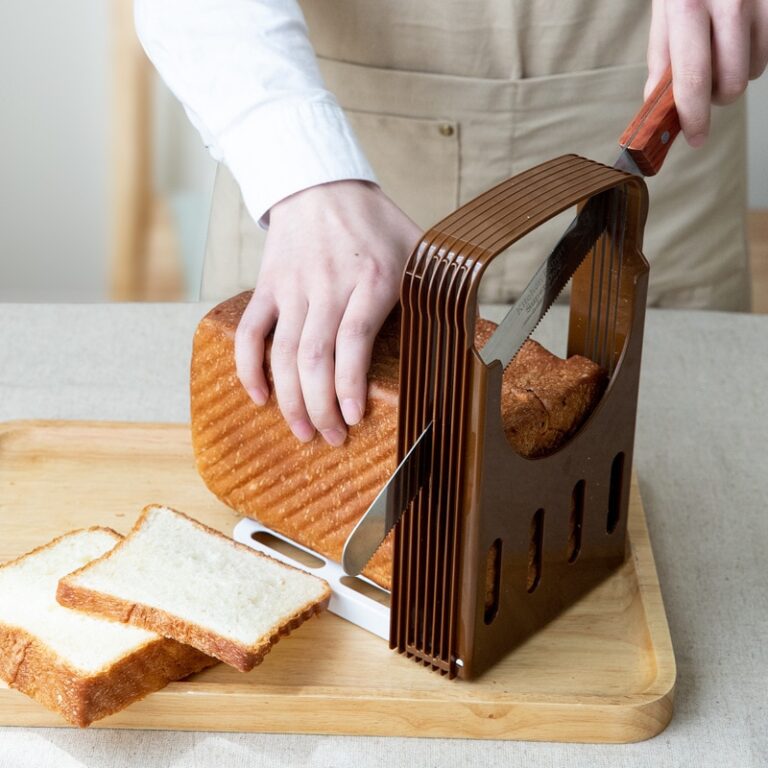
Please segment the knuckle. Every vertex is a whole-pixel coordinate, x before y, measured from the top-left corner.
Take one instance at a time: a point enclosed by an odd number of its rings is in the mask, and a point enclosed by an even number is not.
[[[274,299],[272,272],[266,265],[259,277],[258,283],[254,288],[250,298],[249,303],[258,305]]]
[[[257,300],[261,297],[266,297],[270,296],[275,288],[280,285],[279,275],[280,277],[279,264],[269,257],[265,244],[265,252],[259,270],[257,280],[251,300]]]
[[[337,421],[335,418],[333,408],[328,404],[308,408],[308,415],[313,425],[319,430],[324,430],[334,428],[338,426]]]
[[[719,3],[716,12],[718,22],[723,19],[736,22],[740,22],[744,19],[752,4],[752,0],[726,0],[728,1]]]
[[[289,421],[294,421],[304,417],[305,410],[303,402],[294,396],[283,394],[278,396],[279,408],[284,418]]]
[[[359,318],[351,318],[343,320],[339,327],[338,336],[340,340],[349,341],[364,340],[369,338],[373,335],[374,331],[373,325],[369,319],[361,317]]]
[[[361,266],[360,271],[361,277],[368,282],[378,282],[386,276],[386,272],[382,265],[375,259],[367,259]]]
[[[377,256],[370,256],[361,260],[356,269],[358,282],[368,286],[377,286],[382,282],[389,282],[393,280],[399,280],[401,269],[403,259],[393,258],[391,254],[381,254]]]
[[[709,91],[711,86],[710,79],[705,73],[697,69],[689,69],[685,68],[674,74],[676,83],[684,89],[689,92],[699,93],[703,91]]]
[[[361,387],[361,383],[365,381],[365,377],[360,375],[354,371],[350,370],[340,370],[337,368],[335,379],[335,383],[337,391],[340,397],[355,395]]]
[[[298,358],[301,363],[309,366],[314,367],[329,356],[330,352],[330,345],[326,339],[315,337],[307,337],[302,339],[298,349]]]
[[[271,359],[279,364],[289,361],[295,358],[297,349],[297,344],[294,339],[280,336],[273,339],[271,354]]]
[[[701,136],[706,136],[708,133],[708,121],[705,119],[696,117],[698,118],[688,118],[685,123],[684,131],[686,136],[690,137]]]
[[[244,318],[240,322],[236,329],[235,338],[236,343],[250,342],[254,340],[263,338],[263,334],[260,327],[249,320]]]
[[[695,13],[701,11],[704,6],[704,0],[673,0],[670,4],[674,9],[683,14]]]
[[[725,74],[718,80],[717,87],[717,95],[722,102],[729,103],[737,99],[743,93],[747,86],[747,77],[737,74]]]
[[[239,367],[237,369],[237,377],[240,382],[246,389],[250,388],[258,383],[258,379],[256,373],[253,369],[243,369]]]

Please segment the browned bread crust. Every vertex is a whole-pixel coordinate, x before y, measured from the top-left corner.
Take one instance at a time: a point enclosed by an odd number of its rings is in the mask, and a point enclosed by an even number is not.
[[[202,319],[195,333],[190,378],[192,440],[198,471],[210,490],[234,511],[250,517],[338,562],[347,536],[395,468],[399,369],[399,326],[396,318],[390,317],[376,338],[370,371],[367,407],[363,421],[349,429],[347,441],[335,449],[318,437],[304,445],[293,436],[279,411],[273,391],[266,405],[258,408],[251,400],[237,378],[234,359],[234,335],[241,316],[252,294],[246,291],[218,305]],[[534,341],[528,341],[504,374],[502,394],[502,422],[509,442],[523,456],[535,457],[553,450],[581,424],[599,399],[607,381],[601,367],[583,357],[557,358]],[[387,538],[363,573],[385,588],[391,587],[391,537]],[[475,343],[481,349],[496,328],[493,322],[477,320]],[[266,373],[271,384],[269,364],[271,341],[266,340]]]
[[[46,707],[61,714],[68,722],[79,727],[85,727],[166,686],[169,682],[181,679],[217,663],[216,659],[188,646],[162,637],[152,640],[110,666],[89,675],[73,667],[32,634],[23,629],[0,622],[0,677],[10,686],[33,698]],[[4,568],[56,544],[64,536],[60,536],[50,542],[0,566]],[[108,531],[118,539],[122,537],[111,529],[94,526],[86,530]],[[84,637],[83,642],[88,643],[89,639]]]
[[[507,368],[503,378],[501,400],[503,427],[508,440],[521,455],[530,458],[541,456],[553,451],[582,424],[600,398],[607,383],[607,377],[603,369],[587,358],[577,355],[564,360],[552,354],[537,342],[529,340],[523,346]]]
[[[90,589],[76,583],[76,577],[92,565],[115,555],[121,547],[143,524],[154,505],[148,505],[143,510],[128,536],[109,552],[60,580],[56,596],[58,602],[62,605],[138,626],[193,647],[246,673],[263,661],[264,657],[278,641],[307,620],[327,607],[330,597],[330,589],[326,583],[322,598],[303,605],[257,644],[247,645],[219,634],[208,628],[154,607],[135,603]],[[233,540],[220,532],[178,511],[173,510],[207,533],[219,537],[233,547],[256,557],[264,557],[272,560],[282,568],[295,569]]]

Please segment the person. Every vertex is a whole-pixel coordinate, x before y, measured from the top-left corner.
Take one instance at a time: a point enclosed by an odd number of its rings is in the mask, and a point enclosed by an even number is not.
[[[745,171],[743,90],[765,69],[768,56],[768,0],[652,0],[536,0],[301,0],[214,0],[135,0],[136,27],[145,50],[221,164],[216,183],[202,291],[203,298],[221,298],[256,287],[236,333],[237,373],[255,403],[263,405],[269,394],[263,366],[266,337],[274,331],[271,362],[275,393],[284,417],[298,440],[309,441],[318,430],[329,444],[339,445],[364,413],[372,339],[397,300],[403,264],[423,230],[461,204],[514,173],[561,153],[572,152],[610,163],[617,153],[616,139],[639,106],[671,61],[675,102],[689,147],[674,145],[659,179],[650,180],[651,207],[644,251],[652,263],[649,304],[744,311],[750,305],[744,229]],[[482,282],[480,300],[506,303],[519,294],[542,255],[545,240],[564,225],[559,219],[524,240],[514,259],[497,259]],[[711,103],[732,106],[713,112]]]

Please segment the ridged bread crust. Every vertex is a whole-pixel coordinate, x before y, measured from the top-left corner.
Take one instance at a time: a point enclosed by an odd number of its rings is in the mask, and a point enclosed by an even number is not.
[[[86,727],[95,721],[121,710],[130,704],[166,686],[169,682],[181,679],[215,664],[219,661],[191,647],[163,637],[151,640],[112,664],[89,674],[75,668],[27,630],[0,622],[0,676],[10,687],[21,691],[49,709],[58,712],[72,725]],[[63,535],[40,547],[0,566],[5,568],[53,546],[64,537],[82,532],[78,530]],[[83,530],[109,532],[118,540],[123,538],[112,529],[94,526]],[[89,643],[85,636],[82,643]]]
[[[215,307],[199,324],[194,339],[191,372],[191,435],[198,470],[209,489],[228,506],[338,561],[346,536],[395,468],[398,394],[398,362],[399,332],[397,323],[391,318],[378,335],[374,345],[366,414],[359,424],[350,428],[345,444],[334,449],[318,438],[305,445],[297,440],[284,421],[272,391],[268,403],[260,408],[253,403],[237,378],[234,359],[234,337],[237,325],[251,294],[247,291]],[[372,580],[388,586],[391,566],[391,541],[387,541],[374,556],[365,572]],[[267,361],[271,352],[271,337],[267,344]],[[271,370],[267,364],[267,375],[272,386]]]
[[[192,444],[199,473],[210,490],[229,507],[338,562],[345,542],[352,529],[395,469],[399,373],[399,324],[396,316],[389,317],[375,340],[370,371],[366,414],[360,423],[349,428],[346,443],[334,449],[317,436],[307,445],[296,440],[282,417],[275,398],[270,369],[271,337],[266,342],[265,367],[271,390],[267,404],[256,407],[237,378],[234,356],[235,331],[252,292],[244,292],[218,305],[203,318],[195,332],[190,378]],[[503,429],[513,447],[526,457],[539,456],[554,449],[583,422],[607,384],[604,371],[591,360],[576,356],[563,361],[533,341],[528,341],[504,374],[501,397]],[[363,573],[388,590],[391,584],[392,536],[387,538],[367,566]],[[475,343],[480,350],[497,327],[491,321],[477,320]]]
[[[128,601],[113,595],[105,594],[76,583],[77,576],[95,564],[116,555],[121,547],[144,523],[149,513],[156,505],[147,505],[142,512],[128,536],[112,550],[59,581],[56,598],[61,605],[141,627],[195,648],[244,672],[249,671],[262,662],[265,656],[277,642],[314,615],[326,608],[330,598],[330,589],[327,584],[321,598],[304,604],[272,629],[269,634],[253,645],[247,645],[223,636],[208,628],[155,607]],[[208,534],[218,537],[251,556],[268,558],[279,567],[294,570],[291,567],[247,547],[177,510],[171,510],[180,515]]]

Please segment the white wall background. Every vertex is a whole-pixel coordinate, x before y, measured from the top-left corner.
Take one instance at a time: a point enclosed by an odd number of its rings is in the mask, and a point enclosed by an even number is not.
[[[111,4],[102,0],[55,2],[48,0],[2,0],[0,7],[0,239],[0,301],[96,301],[106,299],[110,222],[110,98],[111,73],[109,16]],[[156,184],[171,192],[171,209],[181,228],[181,243],[191,278],[188,294],[193,295],[200,270],[213,170],[213,164],[178,106],[162,87],[155,98],[157,121],[155,136],[157,147]],[[749,199],[751,207],[768,209],[768,74],[749,88]]]
[[[107,15],[110,4],[102,0],[78,0],[74,2],[52,2],[48,0],[2,0],[0,7],[0,300],[96,300],[106,298],[106,257],[108,237],[108,86],[110,72],[107,54]]]

